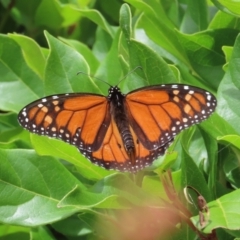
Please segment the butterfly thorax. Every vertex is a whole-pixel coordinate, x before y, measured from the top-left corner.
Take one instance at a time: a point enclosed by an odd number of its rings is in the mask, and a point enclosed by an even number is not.
[[[133,164],[135,161],[135,148],[133,138],[131,133],[130,130],[128,118],[125,108],[125,97],[117,86],[110,88],[108,97],[110,104],[110,111],[113,118],[117,126],[118,130],[120,134],[126,150]],[[122,147],[120,143],[118,143],[118,144],[120,148]]]

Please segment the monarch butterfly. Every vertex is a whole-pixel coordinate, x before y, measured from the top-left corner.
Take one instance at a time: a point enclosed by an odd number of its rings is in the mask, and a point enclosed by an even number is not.
[[[167,147],[172,143],[174,136],[187,127],[205,120],[215,110],[216,104],[216,98],[210,93],[202,89],[192,86],[177,84],[168,84],[164,85],[156,85],[139,88],[124,95],[117,86],[110,86],[108,96],[90,93],[75,93],[55,95],[49,96],[38,100],[31,103],[22,109],[18,116],[19,122],[23,127],[36,134],[59,138],[68,143],[77,147],[81,153],[93,163],[101,166],[107,169],[112,169],[123,171],[136,172],[151,164],[159,155],[163,155]]]

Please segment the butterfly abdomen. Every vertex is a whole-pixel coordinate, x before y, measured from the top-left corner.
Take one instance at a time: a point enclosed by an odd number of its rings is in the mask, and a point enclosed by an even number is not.
[[[126,118],[124,118],[124,114],[119,112],[119,114],[117,114],[114,116],[116,124],[118,128],[120,134],[122,138],[124,145],[125,148],[128,153],[132,153],[130,152],[134,151],[134,143],[132,135],[130,131],[129,126],[127,122]]]
[[[135,148],[133,138],[129,127],[128,116],[126,115],[126,111],[124,107],[124,95],[116,88],[117,89],[113,89],[113,93],[114,94],[110,95],[111,101],[111,113],[115,122],[116,122],[117,127],[122,139],[123,144],[124,142],[124,147],[129,156],[129,157],[134,164],[135,156]],[[119,142],[119,147],[122,147],[120,143]]]

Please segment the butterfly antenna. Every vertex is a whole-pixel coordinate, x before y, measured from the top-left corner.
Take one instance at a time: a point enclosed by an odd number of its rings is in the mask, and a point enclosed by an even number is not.
[[[129,72],[120,80],[116,86],[117,86],[128,76],[134,72],[138,69],[140,68],[142,71],[142,67],[140,66],[138,66],[136,67]]]
[[[89,77],[94,78],[97,80],[98,80],[106,84],[110,87],[111,87],[111,85],[105,81],[99,78],[94,76],[80,71],[81,72],[76,73],[78,74],[76,75],[83,74]]]

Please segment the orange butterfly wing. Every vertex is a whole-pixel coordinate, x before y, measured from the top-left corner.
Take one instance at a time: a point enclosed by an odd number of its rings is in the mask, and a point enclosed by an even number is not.
[[[200,88],[177,84],[179,85],[172,85],[160,85],[145,87],[133,91],[126,95],[125,103],[128,114],[130,124],[138,137],[140,142],[148,149],[153,150],[165,145],[169,141],[178,133],[184,129],[192,125],[200,122],[206,119],[215,110],[216,104],[216,100],[214,96]]]
[[[21,125],[30,131],[37,134],[60,138],[64,141],[76,146],[80,149],[85,149],[89,151],[94,151],[99,149],[106,134],[110,121],[110,116],[108,112],[108,101],[106,97],[100,95],[88,94],[76,94],[72,94],[51,96],[36,101],[23,108],[19,114],[19,121]]]
[[[135,158],[133,163],[130,157],[127,153],[125,147],[124,149],[124,144],[116,125],[116,122],[112,119],[105,136],[102,145],[99,150],[92,152],[86,151],[82,153],[94,163],[103,167],[107,169],[114,169],[118,170],[123,171],[135,172],[145,167],[150,165],[157,157],[164,154],[166,149],[170,145],[172,141],[170,141],[163,146],[157,149],[151,150],[146,149],[138,140],[138,138],[132,129],[130,128],[131,133],[133,137],[135,146]],[[80,149],[81,153],[83,151]]]

